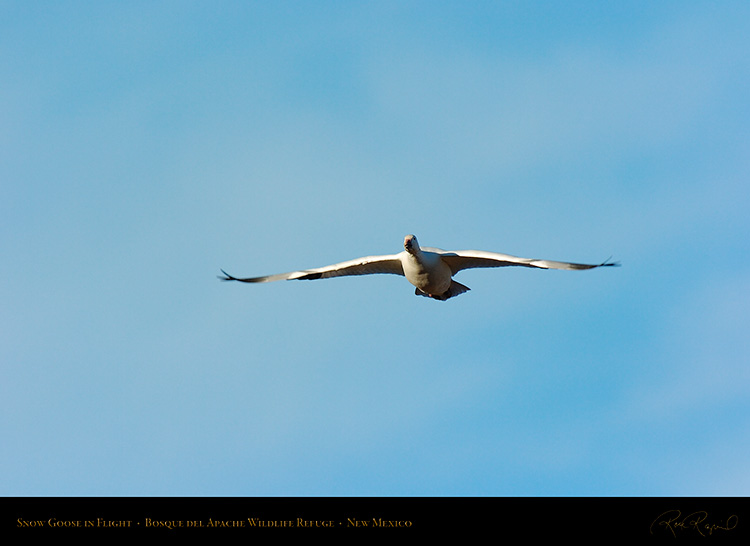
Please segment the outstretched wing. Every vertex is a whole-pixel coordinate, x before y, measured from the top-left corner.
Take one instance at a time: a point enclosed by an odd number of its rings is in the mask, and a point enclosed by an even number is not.
[[[472,268],[481,268],[515,266],[546,269],[577,270],[584,270],[607,266],[619,266],[620,263],[607,261],[599,264],[585,264],[545,260],[524,258],[498,253],[474,250],[456,251],[442,251],[435,249],[442,259],[450,268],[454,275],[460,270]]]
[[[398,255],[385,255],[364,257],[319,268],[258,277],[244,278],[239,278],[229,275],[223,269],[224,276],[218,276],[222,281],[237,281],[251,283],[258,283],[282,280],[310,280],[342,276],[377,274],[393,274],[404,275],[402,266]]]

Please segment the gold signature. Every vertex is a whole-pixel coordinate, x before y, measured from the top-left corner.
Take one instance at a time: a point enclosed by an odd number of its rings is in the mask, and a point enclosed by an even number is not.
[[[655,519],[650,528],[650,533],[653,534],[655,528],[663,527],[667,529],[676,537],[678,531],[684,531],[693,530],[703,536],[708,536],[712,535],[714,531],[729,531],[735,528],[738,522],[738,515],[730,515],[725,521],[708,522],[708,513],[704,511],[695,511],[683,517],[679,510],[670,510],[665,512]]]

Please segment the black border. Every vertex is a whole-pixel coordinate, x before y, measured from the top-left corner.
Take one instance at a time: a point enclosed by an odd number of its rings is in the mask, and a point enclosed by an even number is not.
[[[399,535],[454,535],[515,539],[519,538],[597,540],[627,539],[683,541],[697,538],[703,542],[747,540],[750,517],[750,501],[744,497],[700,498],[694,497],[672,498],[530,498],[467,498],[402,497],[388,498],[327,497],[323,498],[155,497],[96,498],[44,497],[8,497],[2,499],[2,534],[28,539],[42,535],[107,538],[118,536],[186,537],[193,534],[221,536],[231,533],[247,538],[315,535],[382,538]]]

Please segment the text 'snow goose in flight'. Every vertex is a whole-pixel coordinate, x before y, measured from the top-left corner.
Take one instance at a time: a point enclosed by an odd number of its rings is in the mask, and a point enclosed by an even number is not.
[[[339,263],[324,267],[265,276],[246,278],[238,278],[230,275],[222,270],[224,276],[219,278],[225,281],[235,281],[251,283],[258,283],[282,280],[309,280],[343,276],[375,274],[395,274],[405,276],[408,281],[416,287],[415,294],[443,301],[463,293],[471,289],[451,279],[455,274],[464,269],[512,266],[519,266],[544,269],[583,270],[607,266],[616,266],[620,264],[608,261],[594,265],[522,258],[498,253],[474,250],[454,251],[446,251],[436,248],[420,247],[414,235],[407,235],[404,240],[404,251],[393,255],[370,256]]]

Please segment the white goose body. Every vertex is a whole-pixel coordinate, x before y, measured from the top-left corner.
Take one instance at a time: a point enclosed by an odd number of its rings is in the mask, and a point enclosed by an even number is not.
[[[422,250],[418,246],[415,237],[410,249],[399,254],[405,278],[419,290],[429,295],[445,293],[450,287],[452,280],[452,273],[448,265],[436,253]]]

